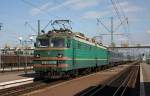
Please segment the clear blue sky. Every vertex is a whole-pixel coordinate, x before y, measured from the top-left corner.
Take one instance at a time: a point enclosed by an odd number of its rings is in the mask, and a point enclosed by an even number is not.
[[[102,18],[101,20],[104,22],[107,27],[110,27],[110,21],[109,17],[114,16],[115,18],[114,22],[114,26],[116,26],[120,23],[118,18],[115,13],[113,7],[111,3],[111,0],[0,0],[0,20],[3,24],[3,28],[0,32],[1,36],[0,40],[1,42],[0,46],[4,46],[5,42],[13,46],[20,42],[16,39],[20,36],[27,38],[29,34],[36,34],[31,28],[26,25],[25,24],[26,21],[30,24],[37,30],[37,20],[40,19],[41,21],[41,27],[43,27],[47,24],[49,20],[56,19],[69,19],[73,21],[72,26],[74,31],[79,31],[84,33],[88,36],[90,37],[103,33],[108,33],[100,24],[99,28],[96,24],[96,18]],[[139,43],[147,45],[149,44],[150,46],[150,18],[150,11],[149,13],[150,7],[150,1],[148,0],[112,0],[115,1],[120,1],[118,2],[117,2],[118,8],[121,13],[120,14],[123,19],[123,15],[121,10],[123,10],[126,16],[129,20],[129,32],[124,31],[124,27],[120,27],[116,32],[116,33],[120,33],[129,34],[129,36],[128,37],[124,36],[115,36],[115,42],[119,44],[122,40],[127,40],[128,38],[131,43]],[[108,36],[103,36],[103,40],[104,44],[108,44],[110,41],[110,37]]]

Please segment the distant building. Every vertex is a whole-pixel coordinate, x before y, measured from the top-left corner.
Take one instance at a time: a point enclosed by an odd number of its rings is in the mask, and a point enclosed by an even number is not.
[[[6,48],[1,48],[1,54],[14,55],[33,55],[34,49],[35,48],[25,48],[27,49],[15,47],[16,48],[10,48],[4,47]]]
[[[129,47],[129,43],[127,41],[125,42],[121,42],[121,47]]]

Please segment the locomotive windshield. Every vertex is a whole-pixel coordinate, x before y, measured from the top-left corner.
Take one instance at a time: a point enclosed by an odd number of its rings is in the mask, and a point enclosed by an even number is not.
[[[37,43],[38,43],[38,47],[48,47],[49,45],[49,39],[39,39]]]
[[[38,47],[65,47],[65,39],[63,38],[53,38],[51,39],[38,39],[37,42]]]
[[[50,43],[51,47],[65,47],[65,40],[62,38],[53,38],[51,41],[51,45]]]

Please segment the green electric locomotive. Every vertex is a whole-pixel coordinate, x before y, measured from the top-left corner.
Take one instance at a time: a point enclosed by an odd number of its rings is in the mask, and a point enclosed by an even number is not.
[[[36,39],[36,41],[34,53],[35,58],[34,59],[34,71],[42,76],[48,76],[49,78],[66,76],[70,76],[81,73],[88,72],[97,68],[104,65],[108,65],[108,52],[106,47],[102,46],[102,44],[97,43],[94,39],[90,39],[86,37],[81,33],[73,33],[71,30],[67,29],[63,28],[65,29],[60,28],[59,30],[54,29],[46,33],[38,35]]]

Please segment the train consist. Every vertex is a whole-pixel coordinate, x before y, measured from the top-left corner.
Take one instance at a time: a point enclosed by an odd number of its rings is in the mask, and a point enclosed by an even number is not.
[[[143,53],[143,61],[147,63],[148,64],[150,64],[150,55],[149,54],[145,55]]]
[[[58,77],[69,76],[73,76],[79,74],[83,74],[89,72],[94,71],[106,66],[113,66],[114,63],[119,64],[119,62],[124,62],[124,60],[127,61],[127,59],[124,59],[123,54],[116,52],[110,51],[104,46],[100,43],[96,42],[94,39],[90,39],[84,36],[84,34],[77,32],[79,33],[75,33],[70,30],[65,28],[60,28],[62,29],[53,29],[49,31],[46,33],[41,34],[37,36],[36,41],[34,55],[34,71],[41,76],[52,78]]]

